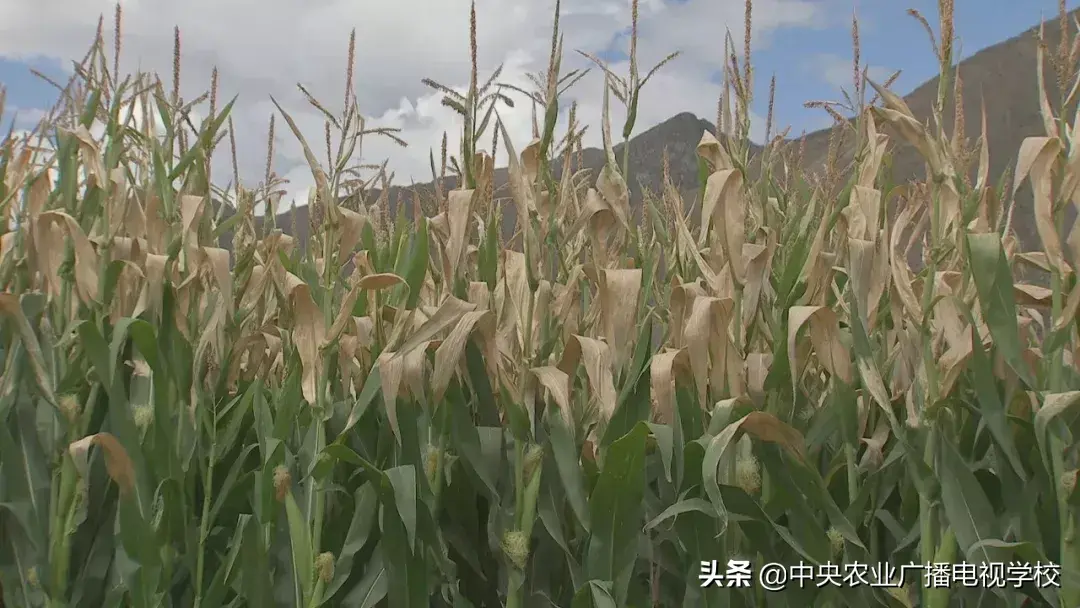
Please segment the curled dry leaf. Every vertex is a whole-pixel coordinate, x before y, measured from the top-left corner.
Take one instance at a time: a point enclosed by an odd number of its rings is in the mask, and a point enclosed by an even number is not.
[[[303,369],[301,386],[304,398],[307,403],[312,405],[316,403],[318,380],[324,363],[319,354],[319,349],[325,340],[326,332],[321,313],[314,301],[309,286],[291,273],[285,273],[285,290],[294,320],[293,339],[298,351]]]
[[[612,349],[613,364],[618,370],[631,355],[632,341],[636,334],[635,330],[637,313],[641,290],[642,272],[638,267],[634,269],[602,269],[599,274],[599,301],[603,326],[603,336]]]
[[[896,130],[904,140],[919,150],[923,158],[930,167],[933,174],[937,175],[944,174],[951,170],[947,168],[945,158],[933,140],[929,137],[923,124],[916,120],[913,113],[901,97],[872,81],[868,81],[882,99],[886,107],[871,106],[870,110],[873,116]]]
[[[948,395],[967,367],[967,362],[971,357],[973,350],[972,336],[971,335],[972,329],[969,325],[963,329],[955,342],[950,342],[947,350],[938,358],[937,363],[939,370],[939,385],[936,395],[943,396]]]
[[[756,399],[764,398],[765,393],[765,383],[772,365],[773,357],[772,353],[749,353],[746,359],[747,389],[749,396]]]
[[[676,373],[677,369],[689,370],[689,359],[685,347],[658,353],[651,358],[650,367],[651,390],[654,420],[662,424],[667,424],[673,422]]]
[[[718,298],[707,296],[694,297],[683,331],[683,342],[686,346],[690,367],[701,404],[706,402],[710,385],[715,391],[723,392],[726,384],[728,394],[741,395],[744,389],[744,363],[735,347],[731,331],[733,318],[734,300],[730,298]]]
[[[534,297],[528,285],[525,256],[520,252],[509,250],[504,252],[504,287],[508,302],[504,303],[510,307],[508,320],[510,324],[507,329],[516,329],[517,346],[521,348],[524,344],[526,325],[528,321],[528,308],[530,300]]]
[[[204,213],[206,197],[191,195],[181,195],[179,198],[183,248],[183,252],[187,255],[193,255],[199,244],[198,230]]]
[[[709,384],[719,394],[740,397],[745,396],[745,363],[736,345],[733,333],[739,330],[740,325],[734,317],[735,302],[732,298],[724,297],[714,306],[713,337],[709,344],[710,367]]]
[[[834,252],[822,251],[813,262],[808,263],[809,271],[806,278],[807,288],[802,301],[807,304],[823,305],[831,292],[832,280],[835,274],[836,268],[835,264],[837,256]]]
[[[614,384],[610,351],[608,345],[599,340],[575,334],[572,340],[566,344],[562,359],[557,368],[571,376],[575,374],[579,363],[584,365],[592,397],[598,405],[601,419],[608,420],[616,408],[617,395]]]
[[[405,355],[432,341],[437,335],[455,325],[468,313],[475,310],[475,305],[451,296],[446,299],[433,313],[429,318],[422,322],[420,326],[405,340],[398,349],[399,355]]]
[[[164,285],[166,274],[167,256],[150,253],[145,258],[144,268],[146,279],[140,305],[152,311],[157,315],[161,314],[164,291]]]
[[[63,238],[65,234],[73,246],[75,258],[74,270],[76,292],[80,300],[85,303],[97,302],[99,285],[98,270],[98,256],[90,241],[74,218],[62,211],[50,211],[39,214],[36,224],[35,244],[36,254],[40,256],[38,269],[45,275],[46,282],[49,286],[51,295],[58,296],[60,292],[60,282],[59,271],[65,249]]]
[[[108,183],[109,195],[105,197],[102,203],[107,212],[98,218],[95,227],[103,242],[107,242],[119,235],[124,228],[129,200],[127,196],[127,182],[126,173],[123,167],[117,167],[108,172]],[[102,223],[108,218],[108,226]]]
[[[31,223],[35,220],[45,211],[52,185],[47,171],[41,171],[34,177],[30,183],[26,203],[26,214]]]
[[[340,235],[338,245],[338,264],[343,263],[353,252],[360,239],[363,229],[367,222],[367,218],[363,215],[354,211],[340,207],[335,205],[331,207],[336,213],[340,215]]]
[[[446,253],[449,264],[449,275],[446,280],[451,283],[458,277],[458,270],[462,261],[469,234],[468,229],[471,222],[469,221],[472,211],[472,205],[476,190],[454,190],[449,193],[448,197],[447,218],[449,225],[449,237]]]
[[[494,317],[490,311],[484,309],[470,311],[461,316],[456,325],[438,347],[435,352],[432,386],[433,396],[436,403],[441,401],[464,352],[469,337],[478,324],[483,322],[494,324]]]
[[[852,190],[849,204],[842,212],[848,223],[848,233],[850,238],[873,241],[877,235],[881,208],[881,194],[879,190],[859,185],[855,185]]]
[[[6,232],[0,235],[0,263],[3,263],[6,258],[14,249],[17,232],[14,231],[10,232]]]
[[[379,357],[377,364],[378,365],[383,399],[389,424],[398,442],[401,442],[397,412],[397,398],[405,366],[405,360],[392,351],[384,351]]]
[[[684,218],[679,214],[675,214],[675,220],[676,228],[678,232],[678,241],[680,249],[685,249],[692,257],[712,293],[719,293],[723,291],[722,281],[715,271],[704,258],[696,243],[695,243]]]
[[[80,124],[75,130],[65,130],[66,134],[74,138],[78,144],[80,158],[86,170],[88,179],[94,179],[93,183],[104,187],[107,183],[107,177],[101,153],[97,143],[88,129]]]
[[[876,470],[884,463],[884,447],[887,442],[891,432],[890,428],[887,421],[881,420],[873,434],[869,437],[864,437],[860,438],[860,442],[866,445],[867,449],[859,466],[865,470],[872,471]]]
[[[403,365],[402,380],[410,395],[427,407],[427,392],[425,386],[425,379],[427,368],[427,353],[431,348],[436,348],[442,343],[438,339],[425,342],[403,355]]]
[[[342,384],[346,389],[351,397],[355,397],[356,393],[356,385],[360,379],[362,373],[362,369],[356,360],[356,356],[359,349],[359,339],[353,335],[343,335],[340,339],[338,354],[339,360],[339,366]]]
[[[265,352],[267,347],[263,332],[253,332],[243,336],[232,346],[234,354],[229,361],[229,366],[226,372],[226,381],[231,391],[236,389],[242,371],[249,371],[253,368],[257,370],[261,363],[261,357]]]
[[[106,469],[109,476],[118,486],[122,496],[128,495],[135,486],[135,472],[132,460],[120,442],[110,433],[102,432],[79,439],[69,445],[68,451],[82,477],[86,478],[90,446],[96,446],[102,449],[104,454]]]
[[[163,253],[168,245],[168,239],[171,232],[170,227],[163,218],[162,202],[159,195],[153,187],[147,187],[143,192],[142,197],[146,205],[144,212],[145,230],[142,234],[146,237],[150,245],[150,250],[156,253]]]
[[[1044,57],[1045,51],[1042,43],[1036,45],[1036,65],[1037,87],[1039,98],[1040,113],[1044,126],[1045,133],[1049,137],[1055,138],[1059,137],[1058,126],[1049,101],[1044,71],[1045,65]],[[1045,33],[1041,24],[1040,27],[1040,39],[1044,39]],[[1016,182],[1021,181],[1018,175]]]
[[[913,211],[912,207],[907,207],[900,212],[893,227],[890,251],[890,263],[892,279],[892,283],[908,318],[916,322],[921,322],[922,317],[921,306],[911,286],[914,278],[906,258],[906,252],[900,248],[900,244],[903,234],[910,221]]]
[[[220,292],[222,305],[231,311],[233,300],[233,294],[232,273],[230,267],[230,253],[226,249],[214,247],[199,247],[200,263],[214,278]]]
[[[12,320],[15,324],[17,333],[29,358],[29,362],[37,384],[47,402],[56,407],[57,405],[51,374],[45,364],[45,357],[36,333],[23,311],[21,304],[20,297],[12,293],[0,292],[0,314]],[[5,375],[8,371],[5,366]]]
[[[559,413],[568,428],[574,428],[573,411],[571,406],[570,387],[571,380],[569,375],[554,365],[530,368],[530,373],[534,376],[539,384],[550,393],[559,409]]]
[[[489,309],[490,305],[491,293],[486,283],[477,281],[473,281],[469,283],[467,294],[467,301],[473,304],[479,309]]]
[[[525,237],[530,229],[528,222],[532,213],[536,211],[535,193],[532,180],[527,169],[528,163],[526,158],[527,154],[523,152],[520,158],[516,155],[514,147],[505,126],[499,121],[502,137],[506,146],[509,160],[508,172],[509,176],[509,184],[513,201],[517,207],[518,229]]]
[[[589,228],[588,237],[594,249],[592,253],[598,266],[603,267],[607,264],[608,252],[618,224],[617,217],[610,205],[600,194],[597,190],[590,188],[586,193],[584,207],[569,231],[568,235],[571,239],[577,237],[586,226]]]
[[[742,255],[745,225],[745,212],[746,206],[742,191],[743,180],[741,171],[733,169],[714,172],[707,178],[702,206],[702,238],[706,235],[710,226],[716,228],[725,259],[731,266],[733,279],[740,285],[744,284],[746,279],[746,262]],[[699,245],[704,245],[704,240],[699,238]]]
[[[1013,196],[1028,177],[1032,186],[1036,228],[1043,245],[1049,264],[1059,272],[1068,272],[1070,269],[1064,258],[1061,241],[1053,218],[1052,179],[1051,173],[1058,157],[1062,150],[1062,143],[1055,137],[1028,137],[1022,144],[1018,156],[1013,191]]]
[[[357,286],[360,290],[373,291],[378,291],[390,288],[405,282],[404,278],[392,273],[378,273],[366,275],[359,280]]]
[[[612,164],[608,163],[601,170],[596,183],[596,190],[608,205],[620,227],[624,230],[629,230],[632,213],[630,207],[630,194],[626,183],[621,174]]]
[[[776,244],[776,240],[770,232],[768,243],[764,245],[753,243],[744,243],[742,256],[746,263],[747,272],[745,284],[743,290],[742,315],[742,336],[740,344],[753,322],[761,302],[762,289],[768,281],[769,272]]]
[[[362,291],[358,284],[347,293],[332,323],[331,327],[327,330],[324,338],[319,347],[321,351],[326,348],[339,337],[353,317],[352,316],[353,307],[361,291]]]
[[[874,243],[858,238],[848,238],[848,264],[847,271],[854,297],[857,304],[860,319],[866,331],[871,330],[870,317],[872,279],[875,268],[875,250]]]
[[[727,151],[714,135],[708,131],[704,131],[696,149],[697,155],[707,161],[710,165],[713,172],[721,171],[734,168],[734,166]]]
[[[834,310],[823,306],[797,306],[791,308],[789,314],[788,351],[793,387],[796,391],[799,376],[796,358],[796,343],[799,331],[805,324],[809,323],[811,342],[820,362],[830,373],[849,385],[853,380],[852,364],[847,349],[840,340],[838,319]]]
[[[371,262],[369,253],[366,250],[357,252],[353,257],[354,271],[354,275],[364,276],[372,274],[376,274]]]
[[[1060,315],[1057,319],[1054,319],[1054,330],[1058,331],[1070,324],[1075,318],[1077,313],[1080,308],[1080,282],[1069,293],[1064,306]]]
[[[526,181],[530,185],[534,183],[539,173],[540,165],[540,148],[542,141],[538,138],[534,138],[526,146],[520,155],[522,176]]]
[[[887,137],[883,134],[878,133],[873,114],[867,113],[864,117],[866,125],[866,144],[863,158],[857,169],[858,172],[856,186],[866,188],[872,188],[874,183],[877,178],[886,148]]]
[[[694,298],[707,295],[699,282],[689,282],[673,285],[669,302],[669,325],[670,347],[677,348],[683,346],[685,322],[691,311]]]
[[[683,341],[686,346],[691,370],[700,402],[706,403],[709,374],[709,345],[714,335],[714,304],[718,304],[720,299],[706,296],[694,298],[684,329]]]
[[[140,266],[128,260],[121,258],[113,262],[121,264],[121,270],[116,282],[113,292],[112,300],[110,304],[110,320],[114,325],[123,317],[134,317],[142,312],[140,305],[141,294],[144,290],[145,277]]]
[[[1014,296],[1019,305],[1044,307],[1050,305],[1052,299],[1053,291],[1048,288],[1035,285],[1020,283],[1014,284]]]
[[[806,452],[803,438],[800,432],[768,412],[755,411],[748,414],[737,423],[740,429],[762,441],[778,444],[801,459],[806,459]]]

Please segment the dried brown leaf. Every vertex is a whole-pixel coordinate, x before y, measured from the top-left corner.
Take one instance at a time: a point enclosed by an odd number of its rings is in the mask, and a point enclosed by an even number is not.
[[[294,320],[293,339],[299,354],[303,371],[302,376],[302,390],[305,401],[313,406],[316,402],[318,383],[323,366],[323,360],[319,353],[319,348],[326,340],[326,330],[321,312],[316,305],[308,285],[291,273],[285,273],[285,290]]]
[[[618,370],[631,354],[632,341],[635,336],[636,317],[641,291],[642,272],[639,267],[634,269],[602,269],[599,274],[599,300],[603,325],[603,336],[613,350],[613,364]]]
[[[542,366],[530,369],[530,371],[543,388],[548,390],[559,409],[559,412],[568,428],[574,428],[573,413],[570,395],[570,376],[556,366]]]
[[[70,444],[68,450],[81,476],[85,479],[87,474],[89,450],[92,445],[103,449],[106,469],[109,476],[119,487],[122,496],[126,496],[134,489],[135,481],[135,474],[134,465],[129,455],[120,442],[111,433],[103,432],[82,438]]]
[[[674,419],[674,401],[675,395],[676,367],[689,370],[689,360],[686,349],[679,348],[655,354],[650,363],[651,390],[654,420],[662,424],[670,424]]]
[[[1066,272],[1070,269],[1064,258],[1061,241],[1053,218],[1053,202],[1051,188],[1054,163],[1062,150],[1061,141],[1054,137],[1029,137],[1022,143],[1018,157],[1013,190],[1014,196],[1025,178],[1030,177],[1033,193],[1036,228],[1044,247],[1049,263],[1060,272]]]
[[[596,339],[575,335],[574,338],[580,349],[581,360],[584,365],[592,394],[598,404],[601,418],[606,421],[614,413],[617,396],[614,385],[610,352],[608,345]],[[566,368],[561,365],[558,367],[565,372]]]
[[[835,311],[824,306],[795,306],[790,309],[789,316],[788,346],[789,362],[792,376],[793,390],[796,390],[799,375],[796,357],[796,342],[799,331],[805,324],[809,324],[811,342],[821,364],[833,375],[850,384],[854,379],[850,357],[847,349],[840,340],[838,318]]]

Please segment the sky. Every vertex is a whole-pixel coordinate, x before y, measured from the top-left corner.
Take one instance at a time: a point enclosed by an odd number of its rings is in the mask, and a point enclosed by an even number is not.
[[[401,128],[407,149],[385,139],[366,139],[359,163],[388,162],[398,184],[430,181],[429,151],[438,151],[444,131],[456,150],[460,121],[421,80],[425,77],[463,91],[469,78],[469,0],[125,0],[123,6],[121,72],[154,71],[170,82],[174,25],[180,28],[182,43],[182,97],[192,100],[208,89],[213,67],[219,68],[222,98],[238,96],[234,111],[241,181],[250,188],[263,178],[272,95],[291,114],[309,140],[322,142],[323,117],[307,104],[295,84],[301,83],[335,113],[342,109],[349,31],[357,30],[355,95],[369,125]],[[805,100],[840,100],[841,88],[852,89],[851,19],[859,20],[862,59],[873,79],[881,82],[898,69],[903,73],[892,89],[903,95],[938,72],[935,57],[923,28],[905,11],[918,8],[937,29],[937,0],[753,0],[752,41],[755,84],[752,138],[763,138],[770,77],[776,75],[775,131],[790,126],[792,136],[829,125],[825,112],[803,108]],[[648,83],[642,92],[635,134],[683,111],[713,120],[720,92],[724,34],[729,30],[741,55],[744,17],[743,0],[640,0],[638,60],[644,70],[674,50],[682,53]],[[18,130],[32,127],[56,98],[55,88],[30,73],[32,69],[66,82],[71,62],[82,58],[92,42],[99,16],[105,14],[107,44],[111,49],[114,0],[20,0],[0,3],[0,83],[7,89],[7,110],[1,118],[5,130],[13,119]],[[501,82],[531,88],[526,75],[546,69],[555,0],[477,0],[479,70],[482,81],[501,63]],[[589,66],[578,50],[604,57],[616,73],[626,74],[630,0],[562,0],[563,71]],[[1057,18],[1057,0],[955,0],[956,46],[960,59],[1020,33],[1042,20]],[[287,199],[304,203],[312,181],[298,144],[279,116],[276,129],[274,171],[289,180]],[[604,83],[595,68],[561,101],[563,125],[570,99],[578,101],[578,119],[590,126],[585,145],[599,146]],[[510,94],[520,103],[498,110],[518,151],[531,139],[531,108],[520,95]],[[625,112],[612,97],[612,123],[619,132]],[[1069,10],[1078,7],[1080,0],[1068,0]]]

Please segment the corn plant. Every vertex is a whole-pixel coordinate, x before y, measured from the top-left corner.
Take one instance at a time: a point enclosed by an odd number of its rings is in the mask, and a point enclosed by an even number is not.
[[[741,62],[729,41],[719,125],[699,140],[700,196],[685,201],[669,176],[635,220],[626,175],[639,91],[650,80],[637,72],[635,6],[628,78],[604,66],[603,165],[594,175],[580,164],[582,133],[574,107],[565,134],[558,133],[559,100],[583,73],[563,71],[557,7],[548,69],[528,92],[477,74],[476,9],[469,14],[473,71],[465,94],[428,80],[462,117],[462,148],[449,162],[459,185],[445,192],[446,144],[433,197],[390,215],[387,167],[360,163],[363,139],[397,135],[367,126],[353,93],[353,38],[340,113],[302,91],[326,120],[326,165],[282,105],[277,112],[303,148],[315,185],[308,201],[313,227],[304,246],[273,224],[281,187],[268,168],[263,184],[215,186],[211,160],[226,136],[236,158],[229,104],[219,105],[216,73],[206,94],[188,101],[179,96],[179,31],[171,92],[156,75],[118,75],[119,41],[111,65],[100,33],[52,111],[29,137],[8,137],[0,147],[0,354],[0,582],[6,606],[509,606],[889,606],[1080,606],[1076,432],[1080,400],[1079,241],[1065,230],[1063,207],[1078,200],[1075,37],[1049,56],[1062,94],[1051,104],[1041,49],[1037,65],[1046,135],[1027,139],[1018,152],[1015,184],[1030,184],[1033,205],[1017,209],[1014,192],[989,183],[986,132],[971,146],[959,112],[947,133],[942,116],[962,91],[952,63],[952,0],[941,0],[939,36],[932,39],[942,67],[940,98],[928,123],[914,116],[901,97],[864,77],[855,23],[854,91],[836,128],[836,146],[853,150],[850,167],[831,161],[825,176],[803,170],[796,143],[777,135],[757,154],[748,142],[751,80],[749,34]],[[1057,563],[1057,584],[931,587],[918,570],[860,585],[702,586],[701,561],[796,565]],[[927,179],[896,185],[885,168],[892,145],[914,145],[926,161]],[[532,141],[512,142],[498,115],[517,95],[537,107]],[[1010,228],[1015,213],[1034,212],[1043,251],[1022,252]],[[608,106],[611,94],[627,105],[623,159],[616,158]],[[509,157],[509,198],[495,197],[495,146]],[[1023,265],[1050,274],[1050,288],[1013,279]],[[505,205],[517,211],[513,244],[501,237]]]

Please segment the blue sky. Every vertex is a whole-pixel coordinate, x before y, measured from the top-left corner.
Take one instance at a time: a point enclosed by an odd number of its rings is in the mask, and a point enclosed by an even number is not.
[[[178,4],[146,0],[125,4],[124,69],[144,68],[169,73],[173,23],[179,25],[183,34],[185,98],[201,94],[213,66],[221,67],[223,95],[240,94],[235,116],[239,140],[258,143],[241,153],[241,174],[261,174],[265,125],[272,110],[269,95],[285,102],[305,131],[321,132],[321,117],[306,109],[294,86],[300,80],[320,98],[339,99],[343,58],[349,29],[358,28],[357,96],[363,109],[377,124],[400,127],[411,146],[406,152],[387,142],[372,142],[366,163],[385,153],[404,175],[424,180],[429,147],[436,147],[451,117],[419,80],[426,75],[451,86],[464,86],[467,73],[467,0],[397,0],[390,2],[267,0],[258,3],[259,19],[252,23],[252,0],[190,0]],[[756,0],[754,55],[757,123],[766,113],[769,77],[777,75],[776,125],[791,125],[793,135],[829,124],[823,111],[803,109],[804,100],[840,98],[838,85],[850,87],[852,10],[859,15],[863,60],[880,81],[897,68],[904,72],[893,89],[904,94],[936,73],[937,65],[924,30],[905,10],[918,8],[936,28],[937,0]],[[685,53],[650,84],[638,119],[642,129],[684,110],[713,119],[724,30],[730,29],[741,50],[742,0],[642,0],[641,62],[645,67],[675,48]],[[23,129],[55,98],[54,88],[28,73],[31,67],[59,80],[67,79],[65,64],[84,55],[100,14],[111,15],[110,0],[53,0],[58,12],[42,15],[27,1],[0,6],[0,83],[6,85],[8,106],[20,109]],[[478,0],[482,73],[503,62],[505,80],[528,86],[524,73],[541,69],[546,62],[552,0]],[[963,58],[1023,31],[1044,19],[1057,19],[1057,0],[955,0],[957,48]],[[585,49],[618,61],[629,14],[625,0],[563,0],[567,66],[583,62],[573,49]],[[584,81],[575,91],[587,123],[595,125],[600,114],[600,80]],[[277,171],[303,184],[302,157],[290,138],[282,136]],[[526,106],[500,113],[512,134],[528,138],[530,117]],[[599,129],[592,129],[591,145],[598,144]],[[1069,0],[1068,9],[1080,7],[1080,0]],[[622,120],[614,109],[613,123]]]

